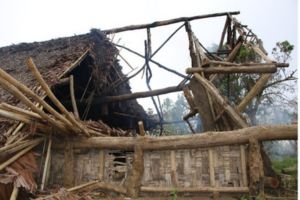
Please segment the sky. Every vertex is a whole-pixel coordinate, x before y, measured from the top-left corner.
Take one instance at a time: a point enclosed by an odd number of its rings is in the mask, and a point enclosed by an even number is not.
[[[235,17],[254,31],[264,43],[266,50],[270,53],[276,42],[287,40],[296,47],[292,55],[291,68],[297,68],[297,57],[298,53],[297,42],[297,0],[194,0],[111,0],[107,1],[93,0],[87,0],[83,1],[75,0],[0,0],[0,47],[18,43],[49,40],[55,38],[82,34],[89,32],[91,28],[98,28],[103,30],[127,25],[148,23],[160,20],[221,12],[238,11],[242,12]],[[187,37],[183,28],[170,41],[153,59],[168,67],[184,73],[186,68],[190,66]],[[194,32],[202,44],[207,47],[219,42],[220,37],[225,20],[224,18],[219,18],[198,20],[191,23]],[[114,41],[133,49],[144,55],[144,41],[146,37],[146,30],[141,31],[129,32],[114,35]],[[153,89],[177,85],[182,79],[151,65],[153,77],[150,83]],[[176,24],[164,27],[152,29],[152,37],[153,49],[157,48],[180,24]],[[124,50],[121,50],[121,54],[131,65],[137,69],[143,65],[143,60],[137,58]],[[140,75],[129,82],[134,92],[147,90],[144,79]],[[140,99],[139,101],[145,108],[152,107],[151,99]],[[129,73],[130,69],[125,63],[121,62],[125,74]],[[173,94],[168,97],[175,98],[177,94]],[[162,98],[167,97],[163,94]]]

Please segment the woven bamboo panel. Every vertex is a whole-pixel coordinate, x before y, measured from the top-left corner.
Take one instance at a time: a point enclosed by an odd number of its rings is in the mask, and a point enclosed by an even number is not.
[[[175,187],[174,183],[181,188],[193,188],[210,186],[209,158],[208,149],[197,149],[193,149],[173,150],[173,156],[175,161],[172,168],[171,151],[167,150],[161,151],[148,151],[144,152],[144,173],[142,181],[142,186],[157,187]],[[108,150],[90,149],[88,150],[78,150],[74,151],[74,185],[78,185],[89,181],[101,179],[106,182],[115,183],[119,184],[123,182],[132,166],[133,153],[116,150]],[[242,175],[240,153],[240,146],[223,146],[212,148],[213,154],[213,166],[215,174],[215,187],[238,187],[242,186]],[[51,172],[49,179],[50,186],[63,185],[64,175],[64,151],[53,151],[52,155]],[[174,181],[174,174],[172,175],[172,169],[175,169],[175,177],[176,181]]]

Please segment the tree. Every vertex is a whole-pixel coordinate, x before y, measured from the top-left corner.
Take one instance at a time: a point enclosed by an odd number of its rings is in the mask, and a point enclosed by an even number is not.
[[[188,125],[183,121],[183,116],[187,114],[189,111],[188,105],[185,98],[183,94],[178,94],[174,102],[172,99],[168,98],[164,99],[162,103],[162,108],[164,123],[164,133],[165,135],[176,134],[184,134],[191,133],[191,131]],[[190,120],[193,127],[199,127],[199,122],[198,118],[192,118]],[[151,134],[158,134],[159,130],[155,130],[151,132],[153,133]]]
[[[248,115],[252,125],[260,124],[265,116],[269,116],[273,110],[268,108],[271,106],[288,105],[295,100],[295,96],[291,99],[291,94],[295,93],[296,88],[295,86],[296,78],[295,76],[296,70],[288,71],[281,67],[270,79],[267,84],[263,89],[252,101],[246,108],[245,113]],[[260,76],[259,75],[247,74],[240,75],[239,73],[234,75],[227,75],[222,77],[218,80],[217,85],[220,89],[221,93],[228,98],[229,101],[236,105],[240,102],[245,95],[249,92]],[[275,60],[279,63],[285,63],[289,62],[291,58],[290,56],[294,48],[287,40],[282,42],[277,42],[275,47],[273,48],[272,53]],[[251,49],[244,45],[243,44],[234,62],[241,63],[258,62],[262,62],[261,57],[258,55]]]

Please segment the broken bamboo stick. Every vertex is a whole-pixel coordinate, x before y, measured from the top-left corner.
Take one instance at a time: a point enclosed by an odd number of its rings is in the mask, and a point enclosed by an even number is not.
[[[27,61],[27,65],[28,67],[32,72],[35,77],[46,93],[47,95],[52,101],[60,110],[63,114],[65,114],[67,119],[76,127],[80,129],[82,132],[88,136],[90,135],[86,129],[78,122],[74,119],[74,118],[61,103],[55,96],[47,84],[42,77],[40,73],[34,63],[31,57]]]
[[[35,113],[28,110],[27,110],[14,106],[4,103],[1,103],[0,105],[0,109],[2,109],[8,111],[9,111],[23,115],[24,115],[34,118],[38,119],[42,119],[41,116]]]
[[[72,124],[64,117],[55,110],[47,103],[40,97],[34,93],[34,92],[24,85],[22,84],[7,73],[4,70],[0,69],[0,77],[12,85],[23,93],[31,97],[41,105],[55,117],[60,120],[64,123],[70,128],[74,128],[70,125]],[[41,115],[41,112],[37,112],[36,110],[37,109],[32,109],[32,107],[30,107],[32,110],[38,113],[41,117],[45,118],[44,115]],[[35,104],[34,107],[36,107]]]
[[[18,187],[14,185],[14,187],[12,193],[10,197],[10,200],[17,200],[17,197],[19,192],[19,188]]]
[[[70,94],[71,98],[72,106],[74,113],[75,117],[78,119],[80,119],[77,106],[76,101],[74,89],[74,79],[73,75],[70,75],[70,79],[69,77],[70,83]]]
[[[50,169],[50,160],[51,154],[52,138],[50,134],[48,141],[47,152],[47,153],[45,162],[44,167],[42,178],[41,185],[41,190],[43,191],[46,184],[46,181],[47,173]]]
[[[43,141],[43,139],[41,139],[37,141],[33,144],[24,149],[16,154],[12,157],[10,158],[6,161],[0,165],[0,171],[1,171],[5,168],[11,164],[26,153],[32,149]]]

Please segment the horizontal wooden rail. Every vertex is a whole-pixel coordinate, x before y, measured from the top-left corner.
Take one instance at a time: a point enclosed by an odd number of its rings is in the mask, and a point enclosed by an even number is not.
[[[187,68],[186,71],[189,74],[195,73],[199,73],[203,72],[206,74],[223,74],[242,73],[274,73],[278,70],[277,69],[275,65],[271,66],[272,65],[268,66],[229,66],[211,67],[205,68],[199,67],[191,68]]]
[[[297,125],[277,125],[275,126],[255,126],[236,130],[219,132],[209,132],[191,135],[171,136],[167,136],[155,137],[151,136],[139,137],[102,137],[80,138],[73,138],[73,148],[91,148],[108,149],[133,150],[136,145],[140,145],[145,150],[170,150],[200,148],[204,148],[218,146],[235,145],[248,143],[250,138],[254,138],[259,141],[278,140],[297,140]],[[54,148],[64,148],[64,145],[60,143],[54,143]]]
[[[193,20],[207,18],[217,17],[229,15],[237,15],[241,13],[239,11],[235,11],[233,12],[226,12],[210,14],[193,16],[194,17],[183,17],[172,19],[161,21],[157,21],[152,23],[137,25],[133,25],[116,28],[104,30],[101,32],[105,32],[107,34],[122,32],[127,31],[142,29],[148,28],[152,28],[160,26],[163,26],[180,22],[192,21]]]
[[[180,188],[180,187],[175,189],[170,187],[148,187],[142,186],[141,188],[141,192],[174,192],[174,189],[175,191],[180,193],[183,192],[195,193],[196,192],[213,192],[230,193],[247,193],[249,192],[249,188],[247,187],[206,187],[188,188]]]

